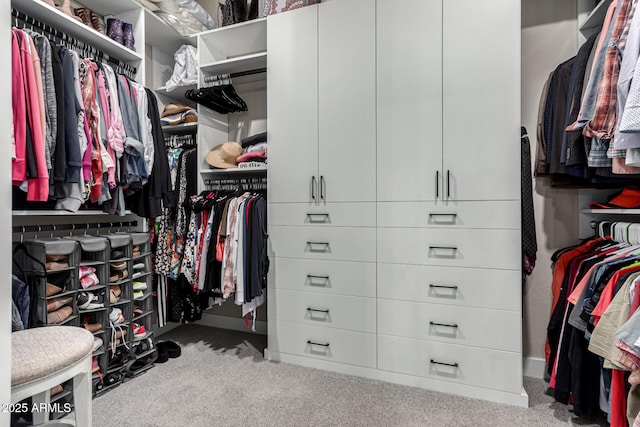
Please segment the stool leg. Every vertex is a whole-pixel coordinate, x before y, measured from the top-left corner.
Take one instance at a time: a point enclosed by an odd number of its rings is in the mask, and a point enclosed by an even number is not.
[[[50,402],[50,389],[32,396],[32,407],[42,408],[44,410],[39,410],[32,413],[33,417],[33,425],[35,426],[43,424],[49,420],[49,410],[48,410]]]
[[[76,426],[86,426],[88,427],[92,425],[92,398],[91,375],[91,357],[88,357],[83,363],[86,367],[81,374],[77,375],[73,378],[73,397],[74,401]]]

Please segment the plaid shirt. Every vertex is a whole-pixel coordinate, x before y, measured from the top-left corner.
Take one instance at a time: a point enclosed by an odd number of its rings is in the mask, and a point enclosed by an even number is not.
[[[628,33],[628,23],[632,14],[635,9],[636,1],[628,0],[622,0],[619,11],[613,23],[614,27],[608,44],[605,58],[603,74],[598,86],[598,90],[596,100],[595,113],[592,119],[582,132],[587,137],[594,137],[602,139],[613,139],[616,122],[617,92],[617,83],[619,75],[621,58],[626,42],[626,36]]]

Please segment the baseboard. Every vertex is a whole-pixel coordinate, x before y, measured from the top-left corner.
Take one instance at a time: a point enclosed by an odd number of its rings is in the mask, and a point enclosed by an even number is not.
[[[204,312],[201,320],[197,321],[196,324],[224,329],[253,333],[252,328],[245,328],[245,319],[240,317],[234,317],[211,314]],[[255,326],[256,328],[255,334],[267,335],[267,322],[265,321],[256,320]],[[249,320],[251,325],[252,320]]]
[[[523,375],[529,377],[538,378],[543,379],[546,365],[545,359],[541,358],[528,357],[523,359]]]

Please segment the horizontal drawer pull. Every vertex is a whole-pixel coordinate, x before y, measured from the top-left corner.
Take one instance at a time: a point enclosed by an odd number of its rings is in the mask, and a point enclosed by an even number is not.
[[[328,347],[331,345],[328,343],[322,343],[316,342],[309,340],[307,340],[307,344],[312,345],[319,346]]]
[[[458,328],[458,325],[456,324],[452,324],[438,323],[430,321],[429,324],[432,326],[438,326],[454,328]]]
[[[446,216],[455,217],[453,218],[457,217],[457,215],[456,213],[429,213],[429,216],[432,217]]]
[[[458,288],[458,286],[454,285],[442,285],[430,284],[429,287],[432,288],[439,288],[446,289],[457,290]]]
[[[430,363],[433,364],[447,366],[456,368],[460,367],[458,363],[451,363],[439,362],[432,359],[431,358]]]
[[[439,250],[437,249],[446,250],[457,251],[458,249],[457,247],[441,246],[429,246],[429,249],[432,250]]]
[[[308,241],[305,243],[309,246],[324,246],[329,247],[330,245],[330,243],[328,242],[316,242]]]
[[[330,276],[316,275],[307,274],[307,278],[312,279],[318,279],[329,280],[330,278]]]
[[[457,214],[455,213],[429,213],[428,218],[434,223],[439,224],[437,223],[450,225],[452,224],[456,224],[457,220]],[[441,218],[443,219],[438,219]]]
[[[317,309],[309,307],[306,310],[308,311],[324,313],[328,314],[331,311],[328,309]]]
[[[327,213],[308,213],[305,215],[311,219],[314,217],[324,217],[328,219],[331,216]]]

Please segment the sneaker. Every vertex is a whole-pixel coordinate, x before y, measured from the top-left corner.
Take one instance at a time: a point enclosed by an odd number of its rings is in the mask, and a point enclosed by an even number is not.
[[[146,282],[133,282],[133,287],[134,291],[142,290],[146,290],[147,289],[147,285]]]
[[[98,337],[94,337],[93,352],[95,352],[99,350],[102,346],[103,345],[103,341],[102,339]]]
[[[112,323],[117,324],[126,322],[125,321],[125,319],[122,313],[122,310],[118,308],[113,308],[110,313],[109,315],[109,319]]]
[[[133,294],[134,300],[139,300],[144,298],[144,292],[141,290],[137,291],[134,291]]]
[[[134,342],[135,341],[140,340],[146,337],[147,334],[144,325],[140,325],[136,323],[133,323]]]
[[[78,292],[77,297],[78,309],[87,310],[100,308],[104,308],[104,294],[94,294],[90,292]]]
[[[141,270],[145,268],[145,264],[143,263],[137,263],[133,265],[133,269],[136,270]]]

